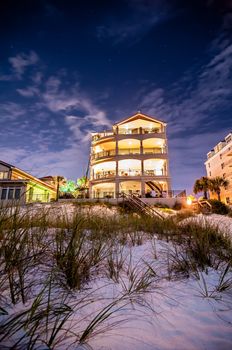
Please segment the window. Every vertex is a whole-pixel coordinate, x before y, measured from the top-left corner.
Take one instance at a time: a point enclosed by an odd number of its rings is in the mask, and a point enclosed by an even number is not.
[[[208,165],[209,169],[210,167],[210,162]]]
[[[3,188],[1,194],[1,199],[4,200],[6,199],[7,193],[7,188]]]
[[[18,200],[19,198],[20,200],[20,195],[21,189],[20,188],[16,188],[15,190],[15,194],[14,198]]]
[[[0,173],[0,179],[8,179],[8,171],[3,171],[1,172]]]
[[[211,176],[211,170],[209,173],[209,176]]]
[[[10,188],[8,191],[8,199],[13,199],[14,195],[14,189]]]
[[[220,154],[220,159],[222,159],[222,154]]]
[[[225,168],[224,167],[224,163],[221,163],[221,169]]]

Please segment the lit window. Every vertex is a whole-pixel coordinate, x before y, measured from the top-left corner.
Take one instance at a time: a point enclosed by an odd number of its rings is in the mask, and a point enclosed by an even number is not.
[[[0,179],[8,179],[8,171],[3,171],[5,172],[0,172]]]

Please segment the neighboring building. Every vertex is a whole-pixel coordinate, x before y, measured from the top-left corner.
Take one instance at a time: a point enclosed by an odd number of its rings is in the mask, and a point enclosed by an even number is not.
[[[207,175],[209,178],[213,178],[217,176],[223,177],[229,181],[229,185],[227,189],[221,189],[221,200],[228,204],[232,204],[232,133],[229,133],[225,138],[225,139],[218,143],[211,151],[207,153],[207,160],[205,163]],[[218,198],[215,194],[210,193],[210,198]]]
[[[89,185],[91,198],[118,197],[123,193],[133,193],[144,197],[148,194],[159,197],[168,196],[171,190],[167,141],[166,132],[166,123],[149,116],[141,113],[138,113],[113,125],[112,130],[98,133],[92,133],[91,159],[90,168],[90,180]]]
[[[23,204],[23,203],[38,202],[48,202],[56,199],[56,187],[52,184],[47,183],[20,169],[14,166],[4,162],[0,160],[0,203],[4,202],[5,203],[11,201],[18,201]]]

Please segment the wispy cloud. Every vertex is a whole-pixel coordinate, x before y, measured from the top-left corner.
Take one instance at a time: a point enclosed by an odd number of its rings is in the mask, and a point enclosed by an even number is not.
[[[10,56],[9,61],[12,66],[13,71],[15,72],[16,76],[21,77],[25,71],[25,69],[29,66],[34,65],[39,61],[39,57],[38,56],[34,51],[30,51],[30,53],[29,54],[21,53],[15,56],[16,57],[11,57]]]
[[[15,56],[11,57],[9,57],[8,61],[10,65],[11,69],[9,70],[12,71],[8,74],[4,74],[0,73],[0,81],[9,81],[20,80],[28,67],[36,65],[39,61],[39,57],[36,52],[30,50],[29,54],[24,53],[20,53]]]
[[[2,140],[10,136],[9,146],[0,148],[1,159],[11,162],[24,169],[29,171],[38,176],[50,174],[62,174],[68,177],[80,176],[85,173],[89,155],[90,132],[95,131],[99,128],[106,128],[110,126],[110,122],[105,113],[81,87],[79,82],[72,84],[68,84],[68,79],[64,72],[56,75],[46,76],[44,72],[34,70],[32,75],[28,73],[25,82],[30,83],[22,88],[22,79],[13,83],[21,85],[16,89],[20,103],[15,103],[8,101],[0,104],[0,132]],[[17,70],[18,74],[24,74],[27,66],[25,63],[21,64],[19,59],[18,64],[14,60],[14,65]],[[32,64],[36,61],[32,59],[27,62]],[[15,149],[15,144],[19,148],[20,152]],[[27,139],[27,142],[21,141]]]
[[[228,101],[232,99],[232,43],[226,42],[222,39],[213,56],[206,65],[203,66],[198,73],[193,71],[187,72],[185,76],[167,90],[158,87],[145,94],[140,105],[148,113],[158,116],[163,116],[170,124],[170,133],[181,131],[184,129],[192,129],[201,124],[201,129],[204,133],[204,122],[206,129],[217,117],[217,113],[220,108],[225,108]],[[193,88],[192,83],[194,74],[196,83]]]
[[[26,113],[26,109],[22,106],[19,104],[12,102],[6,102],[0,104],[0,111],[1,119],[0,121],[5,123],[5,122],[10,120],[14,120],[23,115]]]
[[[127,14],[122,17],[110,16],[107,21],[103,24],[97,27],[97,36],[99,40],[103,40],[107,38],[111,38],[115,44],[130,40],[138,41],[148,32],[156,25],[166,20],[174,15],[171,9],[171,5],[166,1],[160,1],[162,0],[154,1],[130,0],[125,1],[125,7],[129,8]]]
[[[189,182],[193,184],[195,179],[205,174],[205,169],[204,162],[208,151],[231,131],[225,128],[218,118],[219,113],[229,108],[232,98],[232,43],[225,40],[223,36],[219,36],[212,44],[209,49],[210,57],[208,63],[201,67],[197,73],[193,70],[189,71],[167,90],[157,87],[143,94],[141,105],[142,111],[168,122],[169,146],[171,157],[171,174],[174,179],[173,186],[187,189],[192,192]]]
[[[16,89],[16,90],[21,96],[26,97],[32,97],[39,94],[39,89],[34,86],[28,86],[27,88],[23,89]]]

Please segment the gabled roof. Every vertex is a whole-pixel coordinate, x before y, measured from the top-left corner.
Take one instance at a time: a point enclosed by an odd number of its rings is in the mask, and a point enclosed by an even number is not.
[[[7,167],[11,169],[14,169],[25,176],[26,177],[28,177],[28,180],[33,180],[39,183],[44,186],[49,188],[54,191],[55,191],[55,188],[52,186],[43,181],[36,177],[10,164],[0,160],[0,164],[2,164]],[[21,181],[26,179],[20,179]],[[10,181],[14,181],[16,180],[12,180]]]
[[[140,112],[137,112],[137,113],[131,116],[125,118],[118,122],[114,124],[114,126],[118,126],[127,122],[129,122],[137,119],[141,119],[149,121],[157,122],[163,124],[163,125],[167,125],[167,123],[163,121],[159,120],[155,118]]]

